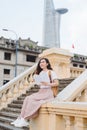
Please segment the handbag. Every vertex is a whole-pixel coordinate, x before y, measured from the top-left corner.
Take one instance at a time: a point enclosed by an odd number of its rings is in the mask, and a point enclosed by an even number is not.
[[[58,93],[58,86],[55,86],[51,87],[51,88],[53,92],[53,96],[56,97]],[[50,83],[52,83],[51,72],[50,70],[48,73],[50,81]]]

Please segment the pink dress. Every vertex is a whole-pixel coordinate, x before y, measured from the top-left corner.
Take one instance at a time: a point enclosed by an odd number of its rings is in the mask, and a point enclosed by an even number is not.
[[[23,104],[20,116],[21,117],[31,119],[29,118],[33,118],[33,117],[38,111],[42,104],[46,103],[47,102],[52,100],[53,99],[54,99],[53,93],[50,86],[44,86],[47,88],[42,88],[37,92],[31,95],[26,97],[23,103]],[[39,74],[37,79],[40,80],[38,82],[44,81],[45,82],[50,82],[50,80],[48,74],[48,70],[47,72],[43,71],[41,71],[40,74]],[[51,71],[51,74],[52,80],[57,79],[57,76],[55,72],[53,71]]]

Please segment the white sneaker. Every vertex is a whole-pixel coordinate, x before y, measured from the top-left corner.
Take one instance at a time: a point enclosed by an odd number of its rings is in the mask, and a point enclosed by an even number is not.
[[[23,118],[21,118],[20,121],[17,122],[13,125],[16,127],[21,127],[28,126],[30,124]]]
[[[21,120],[17,118],[15,121],[11,122],[12,126],[13,125],[19,122]]]

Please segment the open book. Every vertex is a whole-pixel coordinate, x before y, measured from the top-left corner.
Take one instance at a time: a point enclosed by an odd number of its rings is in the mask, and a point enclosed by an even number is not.
[[[43,75],[36,75],[35,73],[34,78],[34,80],[37,85],[38,85],[42,82],[49,82],[49,77],[46,75],[41,76]],[[49,86],[47,86],[41,85],[40,88],[49,88]]]
[[[41,75],[36,75],[35,73],[34,77],[34,81],[37,83],[46,82],[50,82],[48,75],[43,75],[45,74]]]

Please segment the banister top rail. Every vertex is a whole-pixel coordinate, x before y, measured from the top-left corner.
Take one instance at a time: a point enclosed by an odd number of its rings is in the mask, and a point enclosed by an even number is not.
[[[35,69],[37,64],[34,65],[19,75],[10,81],[6,84],[1,87],[0,88],[0,93],[1,93],[9,88],[12,84],[16,84],[16,82],[17,82],[21,79],[25,77],[30,73],[33,73]]]
[[[87,102],[59,102],[55,103],[55,101],[54,101],[47,103],[47,104],[42,106],[42,110],[45,106],[49,112],[54,113],[61,115],[61,114],[71,116],[72,115],[73,116],[77,115],[85,118],[86,117],[87,119]]]

